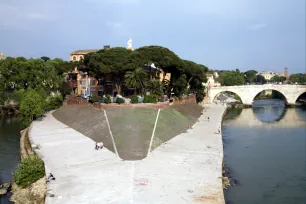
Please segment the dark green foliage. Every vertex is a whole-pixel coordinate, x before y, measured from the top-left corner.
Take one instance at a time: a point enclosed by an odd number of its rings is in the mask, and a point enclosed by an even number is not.
[[[137,104],[138,102],[138,97],[136,95],[133,95],[129,98],[131,98],[131,103],[133,104]]]
[[[131,88],[135,90],[135,93],[137,93],[137,89],[140,89],[141,91],[145,88],[147,79],[146,78],[146,74],[142,68],[138,67],[132,71],[127,71],[124,77],[125,78],[125,82],[127,86],[127,87]]]
[[[281,76],[276,75],[274,76],[269,80],[272,82],[283,82],[287,79],[285,78],[287,77]]]
[[[187,88],[187,83],[190,82],[189,84],[194,93],[200,91],[197,81],[205,82],[207,81],[205,73],[209,70],[203,65],[197,64],[191,61],[183,60],[170,50],[160,46],[145,46],[132,51],[118,47],[104,50],[100,50],[97,52],[85,55],[84,60],[80,66],[79,65],[80,70],[88,72],[92,76],[99,77],[111,72],[115,74],[125,74],[125,80],[128,87],[133,89],[137,92],[143,93],[144,88],[148,88],[153,93],[158,96],[164,93],[170,96],[170,90],[173,89],[177,90],[176,94],[182,95],[182,93],[183,86]],[[154,90],[147,87],[149,79],[143,71],[141,71],[144,65],[154,63],[156,67],[162,69],[163,71],[171,73],[171,81],[167,82],[167,86],[162,85],[162,92],[159,86],[149,86],[154,88]],[[185,74],[185,79],[184,85],[178,83],[184,79],[180,77]],[[118,81],[118,85],[122,82]],[[184,89],[183,92],[187,92]]]
[[[162,96],[164,94],[163,89],[163,83],[162,83],[158,80],[153,80],[149,81],[146,88],[148,92],[149,90],[150,94],[158,96]]]
[[[220,82],[222,86],[228,86],[243,85],[244,83],[244,74],[242,73],[237,69],[236,71],[230,71],[222,72],[217,80]]]
[[[25,158],[18,166],[18,170],[14,173],[13,174],[14,180],[17,185],[23,188],[24,188],[35,182],[44,176],[45,174],[44,164],[42,160],[37,155],[33,155],[33,156]]]
[[[110,104],[111,103],[111,99],[110,95],[106,95],[104,101],[105,104]]]
[[[45,62],[49,60],[50,60],[50,58],[45,56],[42,56],[41,59]]]
[[[92,101],[95,102],[100,102],[100,104],[102,100],[100,96],[98,96],[94,95],[93,97],[92,95]]]
[[[257,71],[253,70],[249,70],[243,74],[245,74],[244,78],[245,76],[245,82],[248,83],[255,83],[256,81],[256,77]]]
[[[123,104],[125,102],[123,98],[117,98],[116,101],[116,103],[121,104]]]
[[[296,74],[292,74],[290,77],[290,82],[295,83],[306,83],[306,74],[303,74],[300,73]]]
[[[22,121],[24,125],[28,125],[35,119],[41,116],[44,112],[45,105],[45,101],[43,99],[35,90],[29,89],[24,95],[23,99],[20,105],[20,112]]]
[[[22,89],[15,91],[13,94],[13,98],[12,99],[19,104],[20,104],[24,96],[25,92],[25,90],[23,89]]]
[[[187,93],[187,82],[186,75],[184,74],[180,76],[173,84],[173,91],[175,95],[176,96],[180,98],[181,96],[182,98],[182,95]]]
[[[54,110],[60,107],[63,103],[63,97],[60,95],[55,95],[57,96],[52,96],[47,99],[46,107],[45,110],[47,111]]]
[[[54,91],[58,89],[64,80],[63,73],[70,71],[75,67],[75,63],[69,63],[57,58],[52,60],[47,57],[42,57],[42,59],[27,59],[23,57],[11,58],[13,57],[8,57],[5,59],[0,61],[0,67],[1,79],[0,90],[2,85],[3,84],[6,89],[10,89],[15,90],[23,89],[25,90],[29,88],[35,89],[38,88],[43,88],[48,94],[50,91]]]
[[[265,77],[261,75],[257,75],[256,78],[256,82],[260,84],[265,84],[266,82],[265,78],[263,78]]]
[[[157,99],[156,96],[152,95],[145,95],[144,98],[143,103],[157,103]]]

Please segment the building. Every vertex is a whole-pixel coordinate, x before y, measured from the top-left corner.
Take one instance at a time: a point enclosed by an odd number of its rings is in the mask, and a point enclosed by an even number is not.
[[[4,53],[2,52],[0,52],[0,60],[4,60],[5,58]]]
[[[280,76],[282,75],[278,72],[275,72],[269,71],[267,72],[258,72],[257,75],[262,75],[265,79],[265,80],[269,81],[272,77],[276,76]]]
[[[215,73],[213,74],[207,74],[206,76],[207,78],[207,82],[202,84],[208,89],[211,87],[218,87],[222,85],[218,82],[216,80],[217,76],[216,78],[217,75]]]
[[[124,77],[124,73],[108,73],[103,75],[98,79],[94,77],[90,77],[86,72],[79,71],[77,67],[72,72],[68,73],[65,80],[69,83],[73,90],[73,95],[81,95],[86,97],[89,96],[101,96],[109,94],[109,95],[114,96],[118,94],[125,96],[133,94],[134,90],[129,89],[125,84]],[[160,80],[170,80],[171,75],[158,68],[157,69],[153,63],[149,65],[145,64],[143,67],[144,71],[148,74],[151,80],[152,79],[160,78]],[[79,61],[83,59],[85,55],[89,53],[98,51],[100,49],[92,49],[88,50],[78,50],[70,53],[70,61]],[[104,46],[104,50],[110,48],[110,46]]]
[[[262,75],[265,79],[266,80],[268,81],[271,80],[272,77],[277,76],[282,76],[286,77],[286,82],[289,78],[289,76],[290,76],[288,72],[288,68],[284,68],[284,73],[274,72],[270,71],[266,72],[258,72],[257,75]]]

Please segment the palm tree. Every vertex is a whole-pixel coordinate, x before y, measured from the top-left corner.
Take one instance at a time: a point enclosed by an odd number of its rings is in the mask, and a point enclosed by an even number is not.
[[[132,71],[127,71],[124,77],[125,77],[125,82],[128,88],[130,88],[134,89],[136,94],[137,94],[137,89],[141,89],[141,93],[146,84],[146,80],[147,82],[146,75],[147,75],[142,68],[138,67]]]

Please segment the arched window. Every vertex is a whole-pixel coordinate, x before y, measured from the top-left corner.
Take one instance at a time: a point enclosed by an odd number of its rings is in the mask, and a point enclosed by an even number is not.
[[[80,56],[80,60],[83,60],[83,56]]]
[[[76,60],[76,56],[73,56],[73,60],[75,61]]]

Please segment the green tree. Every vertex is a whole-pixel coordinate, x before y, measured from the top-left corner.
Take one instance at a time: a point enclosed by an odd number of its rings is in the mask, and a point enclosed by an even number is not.
[[[265,78],[263,78],[265,77],[261,75],[257,75],[256,78],[256,82],[261,84],[265,84],[266,82]]]
[[[146,89],[151,93],[149,94],[155,95],[160,97],[161,96],[164,94],[163,89],[163,84],[158,80],[154,79],[154,80],[149,81],[146,87]]]
[[[296,74],[292,74],[289,79],[291,81],[289,82],[295,83],[299,83],[303,84],[306,83],[306,74],[298,73]]]
[[[243,85],[244,83],[244,74],[242,73],[238,70],[234,71],[229,71],[221,72],[220,75],[217,80],[221,83],[222,86],[228,86]]]
[[[42,56],[41,59],[45,62],[49,60],[50,60],[50,58],[45,56]]]
[[[20,105],[20,111],[22,122],[27,126],[34,120],[44,114],[45,101],[43,99],[35,90],[29,89],[25,94],[22,101]]]
[[[184,93],[185,95],[187,92],[187,78],[185,74],[181,75],[173,84],[173,91],[175,95],[175,96],[182,97]]]
[[[285,78],[287,77],[281,76],[276,75],[274,76],[269,80],[272,82],[283,82],[287,79]]]
[[[134,89],[136,94],[137,94],[137,89],[140,89],[141,93],[142,92],[146,85],[146,74],[142,68],[138,67],[132,71],[127,71],[124,77],[125,77],[125,81],[128,88],[130,88]]]
[[[257,71],[253,70],[249,70],[244,73],[245,81],[247,83],[255,83],[256,81],[256,77]]]

